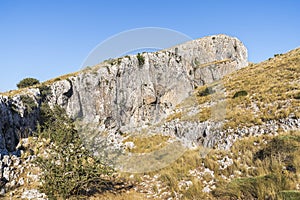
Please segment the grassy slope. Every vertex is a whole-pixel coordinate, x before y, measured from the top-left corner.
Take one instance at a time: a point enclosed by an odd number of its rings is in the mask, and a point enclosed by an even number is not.
[[[234,144],[229,151],[211,150],[204,158],[198,153],[206,150],[201,149],[188,151],[179,159],[166,168],[154,172],[143,174],[134,174],[134,181],[136,181],[138,191],[132,190],[128,193],[96,195],[95,199],[147,199],[143,193],[150,191],[156,193],[169,192],[168,196],[174,196],[180,193],[183,199],[244,199],[263,198],[279,199],[298,195],[297,186],[299,182],[300,159],[299,154],[300,131],[288,133],[280,132],[277,137],[265,136],[246,138]],[[286,54],[277,56],[267,61],[247,67],[225,77],[222,82],[226,90],[225,94],[226,106],[226,127],[249,126],[255,124],[260,124],[267,120],[283,118],[290,116],[300,117],[300,48]],[[191,120],[202,121],[210,118],[210,107],[205,107],[193,116],[188,115],[183,111],[196,106],[206,105],[211,99],[211,95],[199,95],[209,85],[196,89],[194,94],[183,102],[178,107],[180,111],[168,117],[167,120],[178,118],[182,120]],[[153,141],[148,145],[143,143],[138,139],[127,140],[134,142],[138,147],[131,151],[148,152],[161,146],[156,140],[167,141],[161,137],[152,137]],[[159,175],[158,181],[149,182],[146,190],[142,185],[145,175],[152,177]],[[207,194],[202,191],[205,185],[204,181],[208,182],[213,181],[216,188],[211,188],[213,193]],[[225,157],[233,160],[233,164],[221,170],[220,161]],[[193,182],[192,186],[188,188],[178,188],[179,183],[184,180]],[[194,175],[190,170],[202,172],[205,168],[211,170],[214,174],[205,173],[200,176]],[[232,98],[237,91],[246,91],[249,95],[236,98]],[[122,175],[128,178],[131,174]]]
[[[229,199],[234,198],[251,199],[255,198],[262,199],[284,199],[289,197],[287,196],[296,196],[298,200],[300,197],[299,184],[300,156],[300,151],[299,147],[300,139],[300,131],[281,134],[275,137],[267,136],[253,137],[242,140],[238,142],[232,147],[230,156],[234,161],[235,163],[222,172],[229,173],[226,175],[234,174],[241,171],[241,175],[237,175],[229,181],[221,181],[217,184],[217,188],[213,192],[214,197],[218,198]]]
[[[224,93],[219,95],[224,97],[224,101],[216,105],[221,107],[223,103],[226,107],[226,118],[225,128],[235,128],[238,126],[248,126],[256,124],[260,124],[266,121],[273,119],[285,118],[289,116],[295,116],[300,119],[300,49],[296,49],[286,54],[280,55],[258,64],[252,64],[247,67],[228,75],[221,80],[210,85],[197,88],[193,95],[177,106],[179,111],[168,117],[167,120],[172,120],[177,118],[184,120],[204,121],[210,119],[211,115],[211,107],[207,107],[203,106],[198,113],[192,116],[187,115],[187,111],[192,108],[210,102],[214,101],[213,96],[205,93],[206,88],[213,88],[217,85],[221,85],[224,89]],[[246,91],[248,96],[233,98],[235,94],[240,91]]]
[[[227,117],[229,126],[237,126],[236,122],[243,125],[259,123],[272,119],[284,118],[290,115],[293,115],[300,119],[300,103],[299,99],[300,95],[300,49],[296,49],[286,54],[277,56],[274,58],[268,60],[257,65],[252,65],[239,71],[232,75],[225,77],[224,83],[227,93]],[[233,95],[240,90],[244,90],[248,92],[248,96],[232,99]],[[254,111],[253,106],[258,107],[257,111]]]
[[[251,199],[256,198],[263,199],[267,198],[276,199],[297,199],[299,194],[297,190],[297,183],[299,180],[300,160],[299,153],[300,132],[286,133],[280,132],[278,136],[274,137],[270,136],[265,136],[246,138],[236,143],[229,152],[215,150],[211,151],[205,158],[201,158],[198,150],[186,152],[180,159],[166,168],[149,174],[151,176],[159,174],[163,185],[164,185],[172,192],[171,197],[176,193],[183,193],[183,199],[201,199],[205,198],[218,199],[236,199],[240,198],[245,199]],[[225,128],[231,127],[232,128],[261,124],[267,120],[285,118],[289,116],[300,117],[300,78],[300,49],[296,49],[286,54],[277,56],[259,64],[253,64],[232,74],[227,76],[221,81],[225,88],[226,112],[226,121]],[[191,116],[187,115],[187,110],[193,107],[207,104],[211,99],[211,95],[200,95],[208,87],[213,87],[213,83],[211,86],[204,86],[197,89],[193,95],[177,106],[179,111],[165,119],[168,121],[178,118],[182,120],[190,120],[203,121],[210,118],[210,107],[204,107],[195,115]],[[191,175],[190,170],[202,168],[204,167],[214,171],[214,176],[206,174],[201,178]],[[203,180],[207,182],[214,180],[216,187],[210,195],[202,192],[203,186]],[[233,160],[233,164],[224,169],[220,170],[220,162],[225,156]],[[178,183],[183,180],[193,181],[193,185],[187,190],[178,188]],[[247,91],[247,96],[232,98],[238,91]],[[150,185],[154,191],[157,190],[155,184]]]

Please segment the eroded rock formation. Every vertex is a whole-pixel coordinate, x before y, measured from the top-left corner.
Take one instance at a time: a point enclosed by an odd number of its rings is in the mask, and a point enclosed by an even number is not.
[[[238,39],[224,35],[215,35],[192,41],[161,51],[153,53],[142,53],[140,57],[134,56],[127,56],[110,61],[104,62],[90,69],[86,69],[75,76],[71,76],[64,80],[56,81],[50,85],[51,93],[48,97],[50,106],[56,104],[65,108],[70,117],[80,119],[84,122],[96,124],[98,131],[126,132],[157,123],[168,115],[174,108],[179,103],[190,95],[196,87],[218,80],[225,75],[248,65],[246,47]],[[14,151],[20,137],[25,137],[34,130],[39,116],[40,94],[39,89],[31,89],[23,94],[19,94],[12,97],[0,97],[0,110],[1,114],[0,125],[0,147],[2,155]],[[27,103],[27,107],[23,96],[32,98]],[[34,103],[37,107],[31,108]]]

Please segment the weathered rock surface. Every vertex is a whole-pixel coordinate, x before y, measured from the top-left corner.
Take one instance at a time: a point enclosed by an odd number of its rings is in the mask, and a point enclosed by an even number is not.
[[[179,138],[185,146],[192,148],[200,145],[211,148],[214,147],[225,150],[229,150],[235,141],[244,137],[252,136],[256,136],[269,134],[274,135],[278,134],[278,130],[282,130],[286,132],[300,129],[300,119],[294,118],[287,118],[285,119],[275,120],[271,120],[261,125],[254,125],[250,127],[240,127],[236,129],[228,129],[222,130],[222,122],[214,122],[209,120],[204,122],[200,122],[180,121],[177,119],[170,122],[166,122],[161,126],[157,128],[156,132],[160,132],[167,135],[171,135]]]
[[[142,59],[135,56],[129,56],[102,63],[89,70],[87,69],[74,76],[55,82],[50,86],[52,95],[48,96],[50,105],[59,105],[65,108],[68,114],[73,118],[79,118],[85,122],[92,123],[97,126],[98,131],[129,132],[148,125],[157,123],[171,112],[177,104],[190,95],[195,87],[220,79],[225,75],[247,65],[247,50],[239,40],[225,35],[215,35],[192,41],[155,53],[142,53]],[[0,97],[0,144],[1,154],[6,154],[14,151],[20,137],[27,137],[35,128],[39,115],[40,93],[39,89],[31,89],[24,94],[18,94],[11,98],[3,96]],[[32,98],[32,100],[24,99],[22,95]],[[38,108],[31,108],[32,104],[36,104]]]
[[[28,137],[31,133],[35,129],[39,115],[39,111],[38,107],[39,103],[38,101],[40,94],[38,89],[30,89],[23,93],[18,94],[12,97],[0,96],[0,155],[7,155],[9,151],[17,155],[16,147],[18,143],[20,138]]]
[[[240,41],[234,38],[223,35],[216,35],[189,42],[166,50],[154,53],[145,53],[141,54],[144,59],[143,63],[135,56],[119,58],[117,62],[111,64],[105,63],[98,68],[86,73],[82,73],[75,77],[60,81],[52,85],[53,96],[50,101],[53,104],[58,104],[65,107],[70,116],[74,118],[78,117],[90,123],[93,122],[110,129],[113,128],[117,130],[126,131],[158,122],[168,114],[177,104],[190,95],[195,87],[220,79],[224,75],[241,68],[247,66],[247,50]]]
[[[134,142],[122,143],[122,133],[131,133],[142,132],[146,128],[148,133],[157,133],[176,137],[187,147],[192,148],[201,145],[228,150],[236,140],[248,136],[253,136],[265,134],[277,134],[278,130],[288,131],[300,128],[300,119],[290,116],[284,119],[267,121],[259,125],[254,125],[250,127],[241,127],[234,129],[222,129],[223,120],[215,121],[211,120],[201,121],[197,120],[167,119],[165,117],[185,111],[189,117],[196,115],[198,111],[206,106],[212,106],[213,102],[207,102],[202,105],[176,108],[175,106],[191,95],[196,87],[221,79],[225,75],[246,66],[247,62],[247,50],[239,40],[225,35],[215,35],[192,41],[155,53],[142,53],[141,57],[129,56],[104,62],[90,69],[86,69],[76,75],[55,82],[50,85],[50,93],[47,97],[49,105],[59,105],[66,109],[69,116],[75,119],[80,119],[82,124],[87,124],[92,131],[87,132],[100,135],[99,143],[101,143],[104,135],[114,149],[122,149],[124,145],[128,148],[134,148]],[[31,161],[35,159],[32,155],[25,159],[19,159],[21,150],[16,147],[21,138],[25,138],[35,130],[38,122],[42,95],[40,89],[27,89],[12,97],[0,96],[0,178],[3,183],[2,191],[22,185],[31,181],[37,181],[38,175],[28,173],[25,178],[20,176],[26,169],[35,167]],[[36,190],[27,190],[23,192],[20,198],[29,199],[45,199],[45,195]],[[233,163],[229,156],[220,160],[220,169],[224,169]],[[192,171],[191,174],[202,177],[205,173],[214,176],[211,171],[203,166],[203,172]],[[203,192],[210,192],[215,186],[215,182],[206,182]],[[181,181],[178,186],[183,189],[187,189],[192,186],[189,181]],[[167,196],[171,194],[167,192],[161,193]],[[158,186],[158,190],[165,190]]]

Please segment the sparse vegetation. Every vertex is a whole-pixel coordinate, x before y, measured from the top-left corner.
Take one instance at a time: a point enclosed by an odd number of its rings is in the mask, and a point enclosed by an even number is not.
[[[41,123],[38,134],[40,138],[44,138],[52,143],[44,150],[48,153],[40,155],[37,159],[37,163],[43,172],[42,179],[42,185],[40,189],[47,194],[50,199],[69,198],[75,195],[78,198],[83,195],[89,195],[113,188],[114,184],[112,177],[113,170],[104,163],[98,158],[92,157],[83,145],[71,119],[68,118],[63,109],[56,107],[52,110],[50,109],[48,105],[44,104],[41,109]]]
[[[26,108],[27,112],[30,113],[37,107],[37,105],[32,97],[31,97],[27,95],[21,95],[20,97],[23,104]]]
[[[44,84],[40,84],[38,88],[39,88],[42,102],[46,101],[47,97],[52,94],[51,88],[48,86]]]
[[[130,152],[135,153],[148,153],[159,149],[165,146],[170,138],[169,136],[157,135],[153,135],[148,137],[135,135],[128,137],[125,141],[124,139],[123,143],[129,142],[133,142],[134,144],[134,148],[130,149],[126,149]]]
[[[120,65],[122,61],[122,58],[118,58],[117,60],[117,64]]]
[[[245,96],[249,95],[248,94],[247,91],[243,90],[236,92],[233,97],[234,98]]]
[[[264,135],[257,137],[249,137],[238,141],[227,151],[202,148],[195,150],[188,150],[179,159],[162,169],[144,174],[135,174],[135,178],[138,183],[143,175],[148,175],[152,177],[159,175],[159,180],[162,188],[167,188],[161,192],[166,191],[171,192],[171,196],[174,197],[179,193],[183,194],[182,199],[265,199],[287,199],[291,198],[298,199],[300,192],[296,189],[299,178],[297,174],[300,167],[300,131],[293,131],[295,132],[281,133],[276,137],[269,135]],[[216,183],[216,188],[210,193],[203,192],[203,179],[207,182],[212,181]],[[222,169],[219,161],[225,158],[232,159],[233,163]],[[203,173],[204,168],[212,171],[214,175],[206,173],[200,176],[194,175],[190,172],[195,170]],[[180,181],[189,181],[193,184],[186,189],[179,187]],[[154,182],[153,190],[158,190]]]
[[[285,118],[292,115],[298,118],[300,117],[300,101],[299,103],[300,86],[298,82],[300,75],[300,68],[298,67],[300,64],[300,49],[297,49],[285,54],[275,57],[274,59],[257,64],[252,64],[247,67],[233,73],[224,77],[221,82],[225,88],[224,97],[225,95],[224,101],[226,104],[226,112],[224,128],[233,128],[247,126],[258,125],[266,121]],[[188,98],[177,107],[191,108],[212,101],[207,88],[208,88],[217,83],[213,83],[207,86],[202,86],[196,89],[196,93],[192,96]],[[198,113],[192,116],[185,116],[183,111],[181,114],[181,119],[188,120],[196,120],[201,121],[209,119],[211,116],[211,111],[212,107],[208,107],[203,109],[199,109]],[[242,98],[237,98],[238,96],[242,96]]]
[[[299,185],[300,155],[300,131],[293,131],[288,133],[276,132],[276,136],[268,135],[254,136],[244,138],[235,142],[229,151],[215,149],[211,150],[199,149],[186,151],[182,156],[168,166],[158,170],[141,174],[135,174],[137,186],[141,182],[144,175],[151,177],[158,176],[159,184],[149,183],[153,193],[169,192],[171,197],[177,197],[182,195],[181,199],[300,199]],[[114,194],[105,190],[114,190],[116,181],[113,177],[114,171],[99,158],[94,158],[82,143],[72,121],[61,108],[57,107],[51,110],[47,104],[43,103],[51,92],[46,84],[33,84],[27,82],[24,87],[38,87],[41,92],[41,99],[38,99],[41,104],[40,122],[38,130],[39,141],[47,141],[43,149],[46,153],[38,154],[37,162],[43,173],[41,191],[46,193],[50,199],[85,198],[90,195],[95,195],[90,199],[149,199],[139,192],[130,189],[128,193]],[[225,87],[222,103],[226,104],[225,128],[233,128],[258,125],[270,120],[276,120],[292,116],[296,118],[300,118],[300,87],[299,83],[300,71],[300,48],[287,54],[274,55],[269,61],[258,64],[253,64],[224,78],[222,83]],[[216,83],[207,86],[200,86],[195,90],[193,95],[177,106],[176,111],[164,120],[169,121],[177,119],[184,121],[198,121],[202,122],[210,119],[213,105],[212,95],[218,92],[213,89]],[[127,138],[122,143],[131,142],[135,144],[133,148],[128,147],[127,152],[131,153],[144,154],[158,150],[168,145],[170,137],[157,134],[146,138],[135,135],[122,135]],[[21,99],[29,113],[37,106],[35,100],[28,95],[21,94]],[[61,80],[66,80],[77,73],[63,76],[46,82],[48,84]],[[210,187],[211,193],[203,192],[205,183],[213,182],[214,187]],[[144,55],[139,53],[137,57],[139,66],[144,65],[145,61]],[[188,181],[192,184],[183,189],[178,185],[183,181]],[[113,65],[121,63],[122,58],[106,61]],[[107,62],[104,66],[110,75],[110,70]],[[195,109],[190,112],[189,108],[197,107],[199,112]],[[93,139],[98,133],[87,136]],[[224,167],[224,162],[230,160],[229,164]],[[95,73],[91,67],[89,72]],[[205,171],[213,173],[201,173]]]
[[[203,97],[203,96],[207,96],[214,93],[215,92],[212,87],[205,87],[205,89],[200,91],[198,91],[198,96]]]
[[[17,86],[19,89],[28,87],[36,85],[40,83],[39,80],[38,80],[34,78],[26,78],[22,80],[17,84]]]
[[[139,65],[140,66],[144,65],[145,59],[143,55],[139,53],[138,52],[137,57]]]
[[[295,191],[299,180],[297,173],[300,167],[299,145],[300,139],[300,132],[296,131],[280,135],[273,138],[270,136],[262,136],[259,138],[256,137],[245,139],[235,144],[232,149],[232,156],[235,163],[225,170],[230,174],[237,170],[241,171],[241,177],[237,177],[228,182],[220,181],[217,188],[212,194],[217,198],[221,197],[225,199],[285,199],[289,196],[294,196],[299,197],[300,193]],[[257,144],[255,147],[253,142]],[[243,157],[238,156],[243,154]]]

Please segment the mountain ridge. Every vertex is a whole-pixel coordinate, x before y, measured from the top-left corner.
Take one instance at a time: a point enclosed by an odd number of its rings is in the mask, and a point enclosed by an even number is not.
[[[224,57],[218,56],[219,62],[212,56],[211,60],[204,58],[197,64],[194,54],[188,59],[180,58],[180,50],[175,47],[171,51],[139,54],[144,60],[135,56],[126,56],[122,58],[107,61],[92,68],[86,69],[75,76],[67,76],[51,83],[50,88],[41,90],[37,88],[28,89],[31,100],[20,95],[10,97],[0,97],[2,120],[13,121],[16,115],[30,118],[17,123],[27,126],[30,120],[38,120],[38,109],[41,93],[47,94],[45,100],[52,106],[59,105],[66,109],[69,115],[76,119],[81,119],[78,131],[88,137],[83,139],[95,155],[104,149],[100,148],[104,138],[111,149],[124,151],[129,157],[119,160],[125,162],[119,169],[129,172],[128,176],[120,173],[134,184],[134,189],[121,193],[96,195],[91,199],[122,199],[126,198],[157,199],[255,199],[259,198],[282,199],[299,197],[299,180],[297,172],[300,167],[299,151],[300,107],[300,48],[281,54],[277,54],[272,58],[257,64],[248,64],[248,61],[241,58],[247,66],[239,67],[237,62],[228,62],[231,56],[224,51]],[[137,174],[129,170],[153,169],[153,159],[142,160],[134,155],[147,155],[151,152],[160,156],[175,156],[160,151],[177,142],[183,143],[184,151],[180,152],[180,148],[175,147],[179,156],[168,165],[153,171]],[[33,137],[20,141],[29,146],[26,155],[32,151],[36,155],[42,154],[41,146],[46,142]],[[135,116],[128,105],[135,105],[130,99],[138,99],[136,111],[142,105],[139,121],[130,118]],[[106,98],[105,102],[109,102],[102,117],[97,117],[99,108],[106,106],[101,103],[96,104],[90,103],[99,98]],[[6,166],[18,163],[19,158],[15,156],[10,157],[6,155],[2,163]],[[10,180],[20,181],[15,169],[1,172],[5,177],[16,176]],[[159,69],[169,69],[164,71],[157,71],[156,75],[163,72],[170,77],[155,76],[151,80],[149,73]],[[235,39],[222,35],[229,40],[225,44],[232,44],[228,51],[235,53]],[[2,126],[2,135],[4,130],[12,135],[16,134],[9,125]],[[107,101],[111,93],[107,90],[118,91],[118,98]],[[86,93],[80,93],[78,98],[78,83],[85,87]],[[21,151],[12,146],[9,152],[18,155]],[[6,108],[4,104],[10,105],[8,118],[3,112]],[[208,36],[205,44],[213,43],[212,36]],[[160,82],[162,87],[154,81],[159,77],[166,81]],[[132,84],[144,86],[136,90],[132,90]],[[139,94],[139,98],[129,95],[134,91]],[[10,181],[5,187],[15,187],[14,183]],[[87,105],[77,102],[76,99],[87,101]],[[104,79],[98,80],[99,74],[105,74]],[[138,72],[138,78],[132,76],[131,72]],[[177,87],[176,82],[183,83],[184,87]],[[82,111],[78,113],[78,107],[86,107]],[[132,91],[128,94],[121,92],[124,90]],[[120,105],[114,110],[109,110],[116,105]],[[213,45],[211,52],[217,52]],[[199,71],[189,73],[190,69]],[[136,81],[142,77],[145,81]],[[170,87],[174,81],[176,86]],[[93,90],[94,86],[101,90]],[[166,108],[156,110],[160,106]],[[89,113],[85,119],[85,113]],[[10,154],[7,150],[4,154]]]
[[[114,132],[121,130],[123,133],[127,129],[144,126],[149,123],[154,123],[165,117],[173,108],[177,104],[189,95],[195,87],[220,79],[224,75],[247,65],[247,50],[238,39],[223,35],[214,35],[182,44],[167,50],[153,53],[143,53],[140,58],[137,56],[129,56],[107,61],[95,66],[73,74],[67,75],[57,78],[50,82],[48,94],[46,98],[50,106],[57,105],[64,107],[71,118],[80,118],[89,123],[95,123],[105,131],[105,128]],[[36,126],[32,123],[38,120],[41,91],[38,87],[26,90],[24,95],[16,95],[11,98],[7,97],[2,97],[2,105],[6,105],[5,115],[10,117],[4,118],[0,124],[2,130],[1,134],[3,138],[1,148],[5,150],[5,141],[12,141],[7,143],[13,143],[7,145],[10,151],[14,149],[17,144],[18,140],[16,132],[23,132],[23,128],[28,128],[29,136]],[[198,65],[212,61],[229,59],[233,62],[225,63],[215,63],[201,68],[197,68]],[[27,104],[21,101],[21,96],[27,96]],[[28,111],[33,104],[37,105],[30,114]],[[27,113],[30,120],[24,120],[23,116]],[[13,106],[17,112],[13,113],[10,111]],[[9,127],[15,127],[14,130]]]

